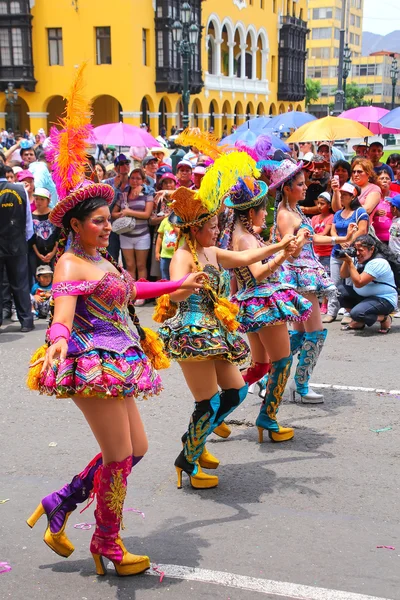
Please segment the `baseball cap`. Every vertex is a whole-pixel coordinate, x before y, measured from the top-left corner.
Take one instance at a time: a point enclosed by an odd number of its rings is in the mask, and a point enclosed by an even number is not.
[[[126,155],[121,153],[114,159],[114,166],[118,166],[120,164],[125,162],[129,164],[130,164],[130,159]]]
[[[397,208],[400,209],[400,194],[397,194],[396,196],[389,198],[386,199]]]
[[[152,155],[149,155],[145,157],[142,162],[142,165],[145,166],[149,164],[149,162],[154,161],[158,162],[156,157]]]
[[[345,183],[344,183],[340,189],[340,191],[343,191],[348,193],[354,195],[354,191],[355,193],[357,190],[357,189],[353,184],[347,182]]]
[[[46,265],[41,265],[37,267],[36,272],[36,276],[47,274],[53,274],[53,272],[50,266]]]
[[[318,196],[318,198],[321,197],[325,199],[328,203],[331,203],[331,196],[329,192],[326,191],[321,193]]]
[[[164,181],[169,179],[175,181],[176,184],[178,181],[178,180],[175,175],[171,172],[166,172],[166,173],[162,175],[160,179],[160,183]]]
[[[17,173],[17,178],[19,182],[23,181],[29,178],[34,179],[34,177],[33,173],[28,170],[25,169]]]
[[[318,151],[321,147],[326,146],[329,148],[330,146],[329,142],[325,141],[321,141],[318,145],[317,147]]]
[[[165,166],[165,165],[161,167],[156,171],[156,176],[159,177],[163,176],[165,174],[172,173],[172,171],[171,167]]]
[[[12,166],[13,173],[16,175],[20,172],[24,170],[19,166],[14,166],[13,168]]]
[[[195,174],[204,175],[206,172],[206,168],[203,166],[196,166],[194,169],[193,173]]]
[[[187,160],[183,160],[178,163],[176,168],[178,169],[182,167],[190,167],[188,168],[193,169],[193,166],[191,162]]]
[[[33,193],[33,196],[37,196],[45,198],[50,200],[51,196],[50,192],[46,188],[42,188],[40,187],[35,189]]]

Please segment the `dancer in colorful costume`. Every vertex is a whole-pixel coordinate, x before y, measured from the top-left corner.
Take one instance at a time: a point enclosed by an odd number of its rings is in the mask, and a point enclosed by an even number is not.
[[[94,458],[85,469],[61,489],[45,497],[27,522],[31,528],[44,513],[49,520],[43,541],[60,556],[68,557],[74,549],[65,532],[65,526],[72,511],[92,494],[98,496],[95,514],[96,526],[90,546],[98,575],[105,575],[103,557],[112,561],[119,575],[131,575],[143,572],[150,567],[149,557],[133,555],[126,550],[119,535],[128,476],[147,451],[147,438],[134,398],[160,393],[162,381],[152,365],[162,368],[169,364],[162,352],[162,345],[153,332],[142,329],[134,312],[133,301],[139,298],[151,298],[179,289],[194,290],[202,286],[198,273],[176,282],[134,282],[128,273],[115,265],[105,249],[111,230],[109,205],[115,194],[110,186],[84,180],[86,141],[91,136],[90,107],[82,98],[82,67],[77,74],[60,129],[52,129],[50,160],[60,200],[50,215],[51,223],[63,229],[54,276],[54,315],[46,336],[46,344],[35,353],[28,380],[29,388],[60,398],[70,397],[84,415],[101,449],[101,453]],[[73,239],[70,250],[63,252],[69,233]],[[130,315],[137,328],[137,334],[131,329]]]
[[[271,178],[270,188],[277,190],[275,205],[275,220],[276,228],[280,235],[296,234],[298,242],[298,248],[286,262],[286,266],[291,275],[292,281],[298,292],[312,303],[312,311],[308,319],[303,323],[293,323],[293,330],[291,334],[291,345],[292,355],[299,354],[299,358],[293,382],[290,386],[291,393],[294,401],[297,392],[303,403],[323,403],[323,395],[315,392],[309,385],[310,378],[327,337],[327,330],[323,329],[318,298],[338,293],[336,287],[327,275],[325,270],[316,256],[313,247],[313,242],[320,245],[325,244],[348,243],[352,241],[353,228],[349,228],[349,234],[345,237],[333,237],[314,234],[311,222],[303,213],[297,203],[305,198],[307,188],[301,162],[297,165],[290,160],[283,160],[273,172]]]
[[[275,442],[283,442],[293,438],[294,432],[292,428],[282,427],[278,424],[277,413],[290,372],[292,360],[287,322],[302,322],[309,317],[312,306],[310,302],[297,293],[291,282],[291,277],[284,264],[298,248],[296,242],[292,241],[282,250],[267,261],[261,261],[249,266],[238,266],[234,270],[239,290],[231,299],[239,308],[238,320],[240,324],[240,331],[248,335],[253,361],[252,365],[243,377],[249,384],[258,381],[269,371],[266,393],[256,423],[259,433],[259,441],[262,442],[264,430],[268,431],[270,439]],[[240,180],[231,190],[224,204],[235,212],[230,235],[230,248],[237,251],[245,252],[250,248],[265,247],[265,243],[252,227],[262,227],[265,222],[268,186],[262,181],[250,178]]]
[[[173,221],[184,238],[185,244],[176,251],[171,263],[171,276],[181,278],[193,271],[204,272],[209,276],[209,283],[197,295],[181,291],[170,294],[170,300],[178,304],[176,314],[171,313],[169,304],[161,298],[154,318],[160,322],[166,314],[170,316],[158,332],[164,341],[166,354],[179,363],[188,386],[195,399],[195,407],[187,431],[182,438],[183,448],[175,462],[180,488],[183,470],[188,474],[192,486],[196,488],[210,488],[218,485],[218,477],[204,473],[201,468],[216,468],[220,462],[206,450],[205,445],[208,436],[245,398],[248,386],[237,367],[245,362],[248,356],[248,347],[244,341],[235,331],[239,325],[235,319],[237,308],[225,299],[229,293],[229,273],[223,269],[230,269],[260,261],[288,244],[293,236],[277,245],[239,252],[223,250],[215,246],[218,234],[218,215],[224,196],[237,180],[238,176],[247,176],[255,169],[255,161],[245,153],[234,152],[217,159],[214,164],[207,172],[198,191],[179,188],[172,196]]]

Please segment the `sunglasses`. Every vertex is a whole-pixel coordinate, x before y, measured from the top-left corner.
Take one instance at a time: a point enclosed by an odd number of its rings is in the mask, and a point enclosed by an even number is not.
[[[355,174],[362,174],[365,172],[362,170],[352,170],[352,173]]]

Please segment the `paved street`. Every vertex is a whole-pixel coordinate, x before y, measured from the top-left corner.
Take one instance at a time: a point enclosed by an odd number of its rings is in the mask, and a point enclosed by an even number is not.
[[[1,442],[0,501],[10,499],[0,505],[0,562],[8,561],[13,571],[0,575],[0,599],[126,600],[181,599],[249,600],[254,599],[365,600],[367,596],[400,600],[399,450],[400,394],[380,395],[373,391],[325,390],[325,405],[313,407],[284,402],[279,414],[281,422],[295,427],[295,440],[282,445],[258,444],[254,423],[260,399],[252,394],[234,415],[233,435],[225,442],[213,436],[208,447],[221,460],[219,488],[201,492],[191,489],[185,477],[183,490],[177,490],[173,462],[180,448],[179,439],[187,424],[192,400],[176,365],[162,375],[166,387],[161,396],[139,404],[151,445],[147,457],[135,468],[130,478],[126,508],[136,508],[146,515],[126,511],[124,539],[129,550],[146,554],[167,573],[162,582],[157,574],[123,579],[111,575],[97,578],[89,551],[90,531],[73,528],[76,523],[93,523],[93,506],[81,515],[77,510],[70,518],[67,532],[76,549],[68,560],[57,556],[41,541],[46,525],[43,517],[32,531],[24,522],[43,496],[70,480],[98,450],[83,418],[71,401],[40,397],[24,388],[29,355],[42,341],[46,323],[39,321],[35,333],[20,335],[18,325],[7,322],[0,337],[1,382],[0,401]],[[400,320],[396,319],[389,335],[341,332],[339,322],[330,325],[328,340],[312,380],[317,383],[389,390],[400,389],[398,351]],[[150,324],[151,308],[141,309],[142,322]],[[186,579],[171,578],[174,573]],[[378,433],[371,430],[391,428]],[[178,571],[172,565],[187,568]]]

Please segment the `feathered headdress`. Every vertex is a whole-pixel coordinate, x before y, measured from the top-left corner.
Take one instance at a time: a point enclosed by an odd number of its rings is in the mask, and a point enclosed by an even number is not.
[[[187,128],[179,134],[175,141],[175,144],[187,147],[192,146],[197,148],[202,153],[214,160],[215,160],[222,155],[224,151],[223,147],[218,147],[218,138],[209,132],[203,132],[198,128]]]
[[[258,181],[253,177],[246,177],[244,178],[240,178],[230,191],[229,196],[225,201],[225,206],[243,211],[261,204],[268,191],[268,185],[262,181]]]
[[[86,62],[78,68],[70,91],[66,99],[66,108],[64,114],[58,121],[58,127],[52,127],[50,133],[50,143],[45,155],[51,167],[52,175],[57,191],[59,201],[49,217],[53,224],[62,227],[62,220],[65,214],[80,202],[92,197],[101,197],[111,203],[114,197],[114,191],[110,186],[85,180],[85,170],[87,166],[87,158],[88,142],[92,133],[91,117],[92,115],[90,103],[85,97],[83,92],[84,86],[83,74],[86,66]]]
[[[219,157],[207,171],[202,180],[200,190],[191,190],[180,186],[171,196],[171,207],[174,214],[172,218],[177,227],[181,228],[200,225],[209,219],[218,212],[225,196],[236,183],[239,177],[259,176],[259,172],[256,167],[256,162],[246,152],[233,152]]]

